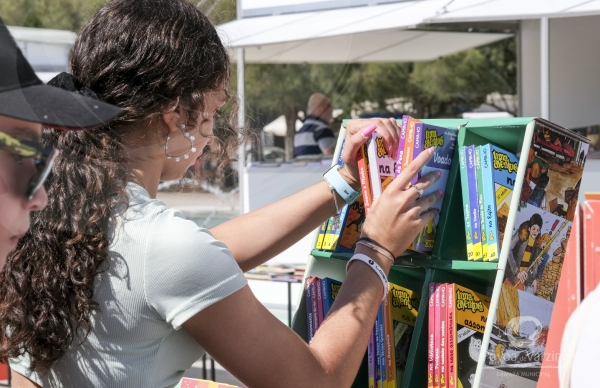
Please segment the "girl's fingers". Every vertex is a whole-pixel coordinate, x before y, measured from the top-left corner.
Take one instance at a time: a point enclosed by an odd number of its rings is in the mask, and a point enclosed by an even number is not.
[[[356,155],[361,147],[368,139],[371,135],[377,128],[377,124],[370,124],[361,129],[346,139],[346,143],[344,147],[344,153],[349,153],[346,155]]]
[[[395,178],[386,191],[391,189],[395,191],[402,191],[408,186],[411,181],[417,174],[428,162],[433,155],[434,147],[429,147],[431,148],[425,150],[404,169],[399,176]]]
[[[443,192],[440,190],[420,198],[416,201],[415,206],[418,210],[419,214],[429,210],[436,202],[443,198]]]
[[[387,151],[389,156],[394,159],[397,157],[397,153],[399,140],[399,134],[400,130],[395,119],[381,119],[382,123],[386,130],[377,130],[378,134],[383,138],[384,146]]]
[[[420,218],[421,220],[421,225],[420,230],[426,226],[430,222],[435,219],[435,217],[439,214],[439,210],[435,208],[434,208],[427,210],[421,214]]]
[[[423,191],[427,191],[432,184],[441,178],[441,173],[438,169],[437,171],[432,171],[428,173],[419,179],[413,186],[417,187]],[[414,200],[418,199],[419,195],[419,191],[412,187],[406,189],[409,193],[409,194]]]

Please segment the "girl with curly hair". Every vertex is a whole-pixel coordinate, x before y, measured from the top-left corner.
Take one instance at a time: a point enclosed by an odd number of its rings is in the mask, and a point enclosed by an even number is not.
[[[309,345],[265,309],[251,292],[242,273],[278,254],[326,220],[344,200],[323,181],[291,196],[206,231],[155,199],[160,180],[180,179],[191,166],[203,166],[206,158],[215,158],[225,165],[241,138],[236,126],[214,127],[215,116],[228,98],[229,59],[213,25],[194,6],[184,0],[113,0],[98,12],[80,32],[70,57],[71,74],[103,101],[117,105],[125,112],[109,126],[89,132],[44,131],[44,141],[62,151],[48,180],[49,206],[34,216],[31,232],[19,243],[0,278],[0,358],[10,360],[16,386],[117,387],[173,387],[205,350],[248,387],[345,387],[352,383],[367,345],[394,256],[401,254],[438,211],[427,209],[442,196],[438,193],[420,197],[420,193],[439,177],[435,172],[420,179],[415,190],[406,186],[432,155],[432,149],[422,153],[387,189],[372,208],[361,233],[390,251],[359,245],[332,310]],[[375,119],[349,122],[343,159],[347,165],[337,173],[351,191],[359,188],[356,152],[376,128],[391,155],[397,146],[399,129],[394,120]],[[202,153],[212,141],[211,152]]]

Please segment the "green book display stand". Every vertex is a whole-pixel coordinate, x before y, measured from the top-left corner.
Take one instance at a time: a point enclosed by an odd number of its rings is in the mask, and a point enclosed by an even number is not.
[[[539,118],[507,118],[503,119],[430,119],[422,122],[449,128],[459,128],[456,151],[452,163],[433,249],[430,255],[403,256],[397,259],[389,275],[390,282],[421,292],[422,297],[404,376],[400,386],[404,388],[427,387],[428,283],[433,282],[456,283],[491,297],[491,303],[475,371],[455,386],[473,387],[533,388],[537,386],[553,307],[574,214],[589,141],[569,130]],[[458,147],[465,145],[483,145],[490,143],[517,155],[519,162],[510,208],[497,209],[506,233],[501,233],[498,240],[501,244],[499,260],[495,262],[467,261],[458,154]],[[346,262],[351,254],[313,250],[310,254],[305,276],[329,277],[340,281],[344,280]],[[303,338],[307,340],[306,304],[302,297],[291,327]],[[362,363],[353,387],[367,387],[366,361]],[[345,121],[339,136],[345,137]],[[340,146],[339,142],[333,161],[337,160]],[[367,349],[355,349],[363,353]]]

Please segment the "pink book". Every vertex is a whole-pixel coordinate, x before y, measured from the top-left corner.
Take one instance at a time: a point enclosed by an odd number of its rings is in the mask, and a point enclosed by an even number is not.
[[[434,363],[435,353],[434,349],[435,333],[435,290],[438,284],[433,282],[429,284],[429,293],[428,316],[428,371],[427,388],[434,388]]]
[[[446,321],[447,329],[447,357],[446,366],[447,374],[446,385],[448,388],[452,388],[456,387],[456,381],[454,380],[456,364],[456,351],[455,353],[456,346],[455,329],[456,329],[454,317],[454,283],[446,284],[446,305],[447,311],[446,315],[447,319]]]
[[[440,388],[447,388],[447,371],[446,367],[447,353],[447,341],[446,337],[447,333],[447,319],[446,296],[447,284],[441,284],[439,288],[441,292],[440,295],[440,330],[441,334],[440,345]]]
[[[318,329],[321,325],[324,319],[323,308],[322,290],[321,285],[321,279],[318,279],[315,283],[317,299],[317,325],[316,329],[318,330]]]
[[[403,115],[402,119],[400,135],[399,140],[398,151],[395,166],[394,177],[396,177],[400,174],[402,170],[404,150],[408,123],[408,121],[411,117],[407,115]]]
[[[437,284],[435,292],[435,317],[434,324],[435,324],[434,331],[434,388],[440,388],[440,374],[441,366],[440,362],[441,334],[441,323],[440,308],[441,290],[439,284]]]

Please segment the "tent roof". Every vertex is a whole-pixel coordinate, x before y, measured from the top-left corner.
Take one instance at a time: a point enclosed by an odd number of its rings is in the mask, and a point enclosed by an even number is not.
[[[431,60],[467,49],[507,38],[511,34],[468,33],[410,30],[422,24],[425,19],[434,17],[439,10],[448,3],[448,0],[420,0],[370,6],[250,18],[233,21],[217,27],[225,45],[231,48],[246,48],[246,63],[275,63],[279,62],[292,63],[308,62],[317,63],[354,62],[413,61]]]
[[[36,28],[13,26],[8,26],[9,31],[15,40],[19,41],[63,45],[73,45],[76,38],[76,34],[70,31],[50,29]]]
[[[594,15],[600,14],[600,0],[477,0],[455,0],[446,7],[442,7],[437,15],[425,21],[429,23],[481,21],[499,21],[514,20],[537,19],[543,17],[555,18]]]

